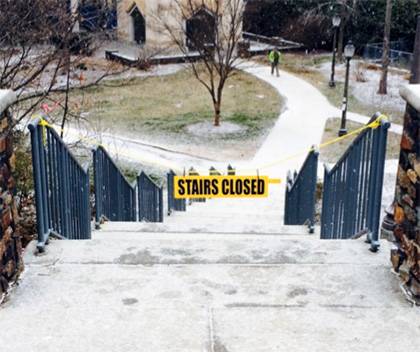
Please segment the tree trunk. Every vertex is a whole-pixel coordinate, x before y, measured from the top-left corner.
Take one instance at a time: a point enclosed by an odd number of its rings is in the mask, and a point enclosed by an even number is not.
[[[387,0],[386,13],[384,33],[383,53],[382,62],[382,73],[379,87],[378,94],[383,94],[383,95],[387,94],[387,85],[388,69],[390,61],[390,38],[391,30],[392,8],[392,0]]]
[[[344,40],[344,36],[345,20],[344,16],[341,16],[341,21],[339,29],[338,41],[337,50],[337,59],[339,62],[343,62],[343,56]]]
[[[221,110],[221,106],[220,102],[215,102],[214,105],[215,114],[214,119],[214,126],[218,127],[220,126]]]
[[[348,19],[347,8],[346,10],[345,4],[341,4],[340,9],[339,15],[341,19],[339,30],[338,40],[337,51],[337,60],[342,63],[343,61],[344,41],[344,35],[345,29]]]
[[[413,62],[411,72],[411,76],[410,83],[412,84],[416,84],[420,83],[420,15],[418,15],[417,20],[417,26],[415,42],[413,58]],[[420,6],[420,2],[419,0],[419,4]]]

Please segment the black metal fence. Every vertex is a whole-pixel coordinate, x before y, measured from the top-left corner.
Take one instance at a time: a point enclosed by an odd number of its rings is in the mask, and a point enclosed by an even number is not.
[[[376,251],[379,246],[379,227],[382,191],[387,135],[390,124],[386,121],[381,121],[379,127],[373,129],[369,128],[360,133],[334,167],[330,170],[325,167],[321,227],[321,239],[345,239],[355,237],[366,232],[368,236],[368,240],[371,244],[371,250]],[[377,117],[375,115],[371,122]]]
[[[407,44],[403,41],[390,42],[390,47],[389,56],[391,65],[401,68],[410,69],[412,64],[413,58],[413,53],[407,50]],[[377,63],[381,63],[383,55],[383,43],[370,43],[365,46],[363,53],[363,59],[370,61]]]
[[[102,220],[127,222],[130,221],[136,221],[136,186],[129,183],[112,159],[103,147],[100,146],[93,151],[94,180],[95,200],[96,225],[98,228]]]
[[[87,167],[82,167],[53,128],[41,123],[42,119],[37,119],[28,126],[31,133],[32,155],[37,214],[38,248],[42,251],[51,234],[68,239],[87,239],[91,237],[90,209],[89,196],[90,192],[89,185],[89,172]]]
[[[163,222],[163,191],[162,187],[158,186],[149,176],[143,172],[137,177],[138,199],[139,217],[139,221],[154,222]]]
[[[317,179],[318,157],[319,153],[313,149],[308,155],[299,173],[295,171],[293,174],[289,172],[287,177],[284,221],[285,225],[308,225],[310,234],[314,232],[316,195]]]
[[[176,199],[174,196],[174,178],[176,175],[174,171],[170,170],[171,171],[167,174],[167,178],[168,206],[168,215],[171,215],[173,211],[182,211],[182,212],[186,211],[186,200],[184,199]]]

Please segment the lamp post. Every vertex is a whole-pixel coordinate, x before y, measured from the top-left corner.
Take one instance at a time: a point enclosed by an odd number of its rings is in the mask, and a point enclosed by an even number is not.
[[[344,51],[344,55],[346,59],[346,71],[344,91],[343,99],[342,112],[341,126],[338,135],[341,136],[347,134],[346,123],[346,119],[348,103],[348,92],[349,78],[350,66],[350,62],[353,57],[355,53],[355,47],[350,40],[346,46],[345,45]]]
[[[341,23],[341,19],[338,15],[334,15],[332,21],[334,34],[333,39],[333,52],[332,61],[331,76],[329,84],[330,88],[335,87],[335,69],[337,46],[337,41],[338,29]]]

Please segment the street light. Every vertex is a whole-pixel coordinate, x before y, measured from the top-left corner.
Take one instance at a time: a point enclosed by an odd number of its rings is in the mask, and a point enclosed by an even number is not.
[[[344,51],[344,55],[346,59],[346,73],[344,91],[343,100],[341,125],[338,136],[342,136],[346,134],[347,134],[346,124],[346,120],[348,101],[348,90],[349,80],[350,62],[353,57],[355,53],[355,47],[350,40],[346,46],[345,45]]]
[[[334,33],[333,42],[333,52],[332,63],[331,76],[329,84],[330,87],[335,87],[335,82],[334,78],[335,76],[335,68],[337,47],[337,43],[338,29],[341,23],[341,19],[339,15],[334,15],[332,19],[333,29]]]

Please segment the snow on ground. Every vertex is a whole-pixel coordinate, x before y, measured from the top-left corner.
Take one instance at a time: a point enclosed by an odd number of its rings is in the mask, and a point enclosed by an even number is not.
[[[187,131],[192,134],[197,136],[220,135],[226,135],[237,134],[241,133],[246,132],[247,128],[244,126],[229,122],[222,122],[221,126],[215,127],[212,122],[208,121],[209,122],[202,122],[187,126]]]
[[[394,159],[392,160],[386,160],[385,165],[384,184],[383,188],[382,203],[382,216],[386,215],[384,212],[387,207],[393,203],[395,194],[395,190],[397,174],[398,166],[398,159]]]
[[[351,90],[354,97],[364,104],[369,105],[376,105],[383,109],[404,112],[405,106],[405,101],[400,97],[399,90],[401,86],[408,84],[408,71],[400,70],[390,70],[388,77],[388,95],[381,95],[377,94],[381,75],[381,71],[377,70],[362,68],[361,64],[366,63],[357,59],[351,62]],[[343,82],[345,78],[345,64],[338,64],[336,67],[336,79]],[[331,63],[327,62],[320,66],[320,70],[326,77],[330,77],[331,67]],[[365,82],[361,82],[356,79],[357,75],[363,76],[366,81]]]

